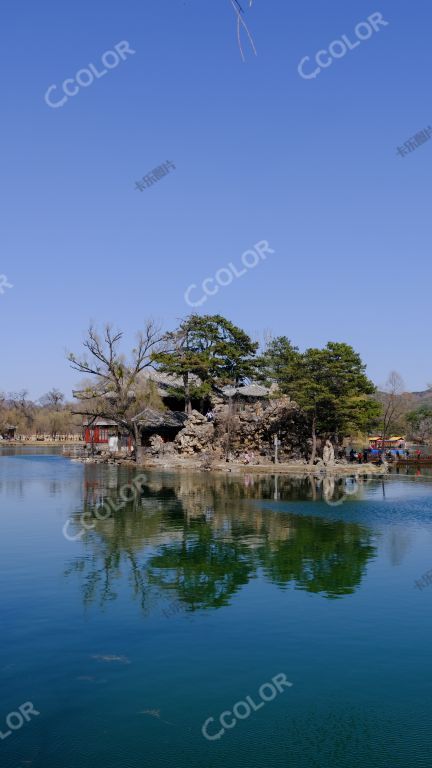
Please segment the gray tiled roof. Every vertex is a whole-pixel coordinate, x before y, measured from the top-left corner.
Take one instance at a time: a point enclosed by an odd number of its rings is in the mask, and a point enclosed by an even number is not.
[[[186,414],[182,412],[172,411],[161,411],[147,407],[132,420],[137,422],[139,426],[147,428],[170,427],[182,427],[187,418]]]
[[[230,386],[226,386],[222,388],[222,392],[225,396],[229,397],[233,397],[237,394],[241,396],[250,397],[254,397],[261,398],[268,397],[269,393],[269,389],[263,386],[256,384],[250,384],[246,385],[237,387]]]

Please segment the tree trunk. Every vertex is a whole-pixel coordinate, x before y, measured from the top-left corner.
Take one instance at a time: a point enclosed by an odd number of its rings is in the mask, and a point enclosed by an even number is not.
[[[225,461],[228,463],[231,449],[231,438],[232,416],[232,398],[230,395],[229,399],[228,410],[228,414],[226,422],[226,426],[225,441],[226,441],[225,448]]]
[[[141,463],[142,459],[143,450],[141,444],[141,439],[140,430],[138,425],[135,420],[133,423],[133,435],[135,454],[135,459],[137,463]]]
[[[312,427],[311,431],[312,441],[312,450],[311,455],[309,460],[309,464],[313,466],[316,456],[317,441],[316,430],[316,416],[314,415],[312,419]]]
[[[185,373],[183,376],[184,389],[185,401],[185,413],[190,414],[192,410],[191,404],[190,391],[189,378],[189,374]]]

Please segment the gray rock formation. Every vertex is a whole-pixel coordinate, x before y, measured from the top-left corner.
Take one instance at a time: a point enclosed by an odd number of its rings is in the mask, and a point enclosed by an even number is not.
[[[192,411],[187,421],[185,426],[177,435],[174,442],[177,450],[184,455],[191,455],[211,450],[214,443],[215,431],[213,423],[207,421],[206,417],[196,411]]]
[[[287,396],[265,402],[236,404],[222,401],[215,401],[213,407],[214,421],[208,422],[206,418],[194,410],[175,440],[176,451],[186,456],[210,451],[214,458],[228,456],[234,459],[246,453],[254,463],[261,461],[267,462],[274,457],[274,437],[278,437],[280,461],[303,458],[306,449],[308,436],[303,417],[298,408]]]
[[[323,461],[326,466],[330,466],[335,464],[335,457],[334,448],[330,440],[326,440],[323,451]]]
[[[265,403],[246,405],[236,413],[230,415],[225,412],[225,418],[217,416],[216,423],[217,432],[228,432],[231,446],[234,452],[245,451],[252,452],[255,461],[261,457],[263,461],[270,461],[274,455],[274,445],[275,435],[278,439],[278,453],[279,461],[284,461],[290,459],[300,459],[304,454],[307,442],[304,420],[297,406],[287,397],[282,397]]]

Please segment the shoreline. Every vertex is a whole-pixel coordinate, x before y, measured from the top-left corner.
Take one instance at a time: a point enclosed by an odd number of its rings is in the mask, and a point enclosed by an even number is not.
[[[142,468],[172,470],[190,470],[213,473],[213,472],[237,474],[241,475],[253,473],[267,475],[317,475],[338,476],[372,474],[379,476],[387,475],[387,468],[384,464],[381,468],[372,464],[352,465],[348,464],[322,465],[311,465],[298,462],[286,463],[253,464],[247,465],[230,462],[216,462],[209,467],[205,467],[195,460],[183,460],[176,462],[169,462],[162,460],[154,460],[134,465]]]
[[[39,447],[48,446],[46,447],[80,446],[84,445],[83,441],[63,440],[65,441],[45,440],[0,440],[0,447]]]
[[[132,459],[113,455],[87,457],[75,456],[72,451],[64,453],[65,458],[81,463],[92,464],[108,464],[140,469],[159,469],[165,471],[190,471],[208,473],[218,473],[243,475],[253,473],[259,475],[298,475],[339,476],[373,474],[379,476],[388,475],[388,468],[384,463],[381,467],[372,463],[362,464],[343,462],[327,465],[322,463],[310,465],[300,460],[296,460],[276,464],[272,462],[257,464],[246,464],[234,461],[218,460],[205,464],[205,457],[198,455],[191,457],[150,457],[138,463]],[[24,448],[29,447],[52,448],[69,448],[83,445],[76,441],[30,441],[0,441],[0,448]]]
[[[205,465],[203,457],[149,458],[138,463],[128,458],[100,457],[90,457],[84,458],[71,456],[70,458],[81,463],[98,464],[113,464],[139,469],[148,469],[177,472],[182,471],[189,471],[205,473],[219,473],[237,475],[253,474],[262,475],[291,475],[340,476],[373,474],[379,476],[388,475],[388,467],[384,464],[380,467],[372,463],[362,464],[339,463],[328,465],[321,464],[311,465],[298,460],[290,462],[280,463],[245,464],[232,461],[228,462],[219,460]]]

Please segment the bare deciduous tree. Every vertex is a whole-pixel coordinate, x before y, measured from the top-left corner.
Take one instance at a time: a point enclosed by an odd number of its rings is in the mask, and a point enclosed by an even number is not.
[[[32,428],[34,421],[34,403],[28,399],[28,390],[24,389],[17,392],[13,392],[9,394],[9,401],[12,407],[17,412],[18,421],[20,426],[25,426],[30,429]]]
[[[64,401],[64,395],[59,389],[53,388],[47,393],[41,397],[39,401],[43,407],[46,407],[58,412],[62,409]]]
[[[133,438],[136,450],[139,444],[139,429],[134,418],[148,403],[148,398],[151,394],[151,384],[142,377],[143,370],[152,366],[151,355],[161,349],[163,336],[160,326],[152,320],[148,320],[144,330],[138,333],[136,346],[132,350],[129,361],[120,350],[120,343],[123,337],[123,331],[115,331],[108,323],[104,328],[102,337],[94,327],[90,326],[84,344],[86,351],[81,357],[70,352],[67,356],[72,368],[91,378],[83,390],[75,395],[83,405],[83,410],[75,412],[95,418],[102,417],[113,421],[126,431]]]
[[[406,411],[408,402],[408,396],[405,392],[405,385],[403,380],[398,372],[392,371],[389,375],[382,394],[382,414],[381,418],[382,432],[382,443],[391,436],[391,432],[400,422]]]

